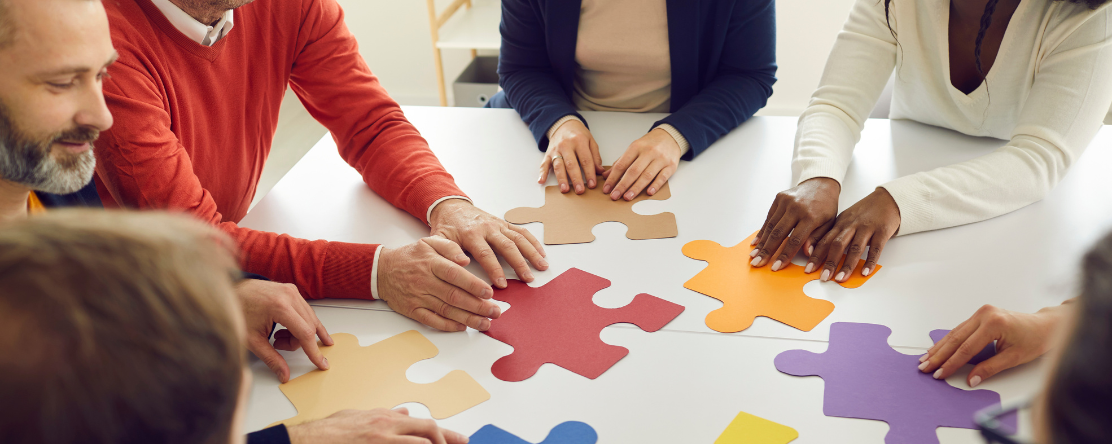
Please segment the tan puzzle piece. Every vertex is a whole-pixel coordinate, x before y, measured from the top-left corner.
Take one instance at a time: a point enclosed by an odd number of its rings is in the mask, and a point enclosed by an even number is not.
[[[513,209],[506,213],[505,220],[515,224],[523,224],[539,222],[544,223],[544,243],[550,245],[585,243],[594,241],[595,237],[591,232],[595,225],[605,222],[620,222],[627,226],[626,238],[637,240],[677,237],[678,233],[675,215],[667,212],[654,215],[643,215],[635,213],[632,208],[636,203],[646,200],[665,200],[671,197],[667,182],[654,196],[643,193],[631,201],[624,200],[612,201],[608,194],[603,194],[601,185],[594,189],[588,189],[583,195],[578,195],[573,192],[561,193],[558,186],[545,187],[545,205],[539,208],[524,207]]]
[[[419,402],[427,407],[435,419],[450,417],[489,399],[490,395],[479,383],[462,370],[454,370],[436,382],[425,384],[413,383],[406,378],[406,370],[416,362],[434,357],[439,350],[426,338],[417,331],[411,330],[361,348],[356,337],[345,333],[331,335],[335,342],[334,346],[321,346],[320,351],[329,360],[330,370],[314,370],[281,385],[280,389],[298,410],[297,416],[271,425],[283,424],[290,426],[326,417],[345,409],[368,410],[378,408],[391,408],[407,402]]]

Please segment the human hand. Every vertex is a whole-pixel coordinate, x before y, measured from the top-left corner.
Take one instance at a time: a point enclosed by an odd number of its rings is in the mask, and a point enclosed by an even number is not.
[[[829,230],[834,224],[837,213],[840,190],[840,184],[833,179],[816,177],[803,182],[788,190],[778,193],[759,232],[752,242],[754,249],[751,254],[754,258],[750,265],[762,267],[775,257],[771,270],[778,271],[789,265],[801,248],[811,254],[814,246]],[[814,266],[809,263],[805,270],[808,274],[814,270]]]
[[[679,145],[669,133],[660,128],[656,128],[633,142],[613,166],[602,174],[606,181],[603,187],[603,192],[609,194],[613,201],[624,197],[628,201],[633,199],[648,187],[648,195],[655,195],[676,171],[679,161],[683,154]]]
[[[277,350],[294,351],[302,347],[312,363],[322,370],[330,368],[327,360],[321,353],[317,344],[317,336],[324,345],[333,345],[333,341],[325,328],[294,285],[260,280],[248,279],[236,285],[236,293],[242,307],[247,329],[247,348],[267,365],[283,384],[289,380],[289,367]],[[286,328],[274,333],[275,340],[272,347],[269,338],[275,322]]]
[[[923,373],[933,373],[934,379],[945,379],[952,375],[989,344],[996,342],[996,355],[976,365],[966,378],[970,387],[974,387],[1001,371],[1029,362],[1049,351],[1052,344],[1052,335],[1066,313],[1066,306],[1047,307],[1033,314],[1015,312],[984,304],[970,319],[956,327],[922,356],[919,368]]]
[[[562,193],[566,193],[572,189],[578,194],[585,193],[584,178],[586,179],[586,186],[593,189],[597,186],[597,175],[603,172],[602,164],[598,146],[593,137],[582,121],[577,119],[568,121],[560,125],[549,141],[548,149],[540,167],[540,175],[537,183],[544,184],[547,180],[549,171],[554,171]]]
[[[343,410],[323,419],[292,426],[287,429],[291,444],[418,444],[422,443],[439,444],[464,444],[468,442],[468,438],[459,433],[438,427],[434,420],[410,418],[407,408],[399,408],[394,410],[381,409],[367,410]]]
[[[822,264],[821,280],[827,281],[833,276],[836,282],[845,282],[856,267],[865,248],[869,246],[869,252],[862,270],[862,275],[867,276],[874,270],[887,241],[898,231],[901,221],[899,209],[891,195],[883,187],[878,189],[840,214],[835,221],[834,225],[818,242],[811,253],[805,272],[814,271],[817,264]],[[845,259],[840,270],[834,273],[844,254]]]
[[[442,202],[434,208],[430,221],[432,236],[441,236],[458,244],[474,256],[496,286],[500,288],[506,288],[506,278],[497,256],[503,256],[521,280],[532,283],[534,277],[529,267],[530,262],[537,270],[546,270],[548,266],[542,244],[525,228],[511,224],[476,207],[466,200],[453,199]]]

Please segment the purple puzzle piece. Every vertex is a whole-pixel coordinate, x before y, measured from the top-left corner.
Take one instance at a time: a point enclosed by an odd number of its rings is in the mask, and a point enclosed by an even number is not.
[[[937,427],[949,427],[975,429],[973,417],[978,410],[1001,403],[999,394],[986,390],[961,390],[918,370],[918,357],[897,352],[886,343],[892,331],[883,325],[850,323],[835,323],[831,326],[828,350],[820,354],[802,350],[792,350],[781,353],[775,359],[775,366],[781,372],[796,376],[820,376],[825,382],[824,414],[828,416],[877,420],[888,422],[890,429],[884,441],[889,444],[938,444]]]
[[[976,365],[996,355],[995,342],[989,344],[969,361],[969,364]],[[935,330],[930,332],[929,335],[933,343],[937,343],[951,331],[949,330],[941,330]]]

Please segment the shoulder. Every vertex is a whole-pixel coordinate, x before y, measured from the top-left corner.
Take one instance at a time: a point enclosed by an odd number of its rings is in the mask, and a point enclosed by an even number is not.
[[[1064,44],[1066,48],[1073,48],[1082,45],[1109,41],[1112,36],[1112,2],[1107,1],[1102,4],[1095,4],[1093,8],[1084,0],[1079,1],[1067,0],[1035,0],[1040,8],[1041,17],[1037,17],[1043,36],[1042,40],[1044,48],[1053,49]]]

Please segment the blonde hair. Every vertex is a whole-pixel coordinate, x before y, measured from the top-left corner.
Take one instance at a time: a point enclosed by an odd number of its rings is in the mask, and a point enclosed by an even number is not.
[[[180,215],[63,209],[0,228],[0,400],[0,443],[227,443],[246,360],[241,335],[242,325],[233,287],[236,272],[230,240],[212,228]]]

